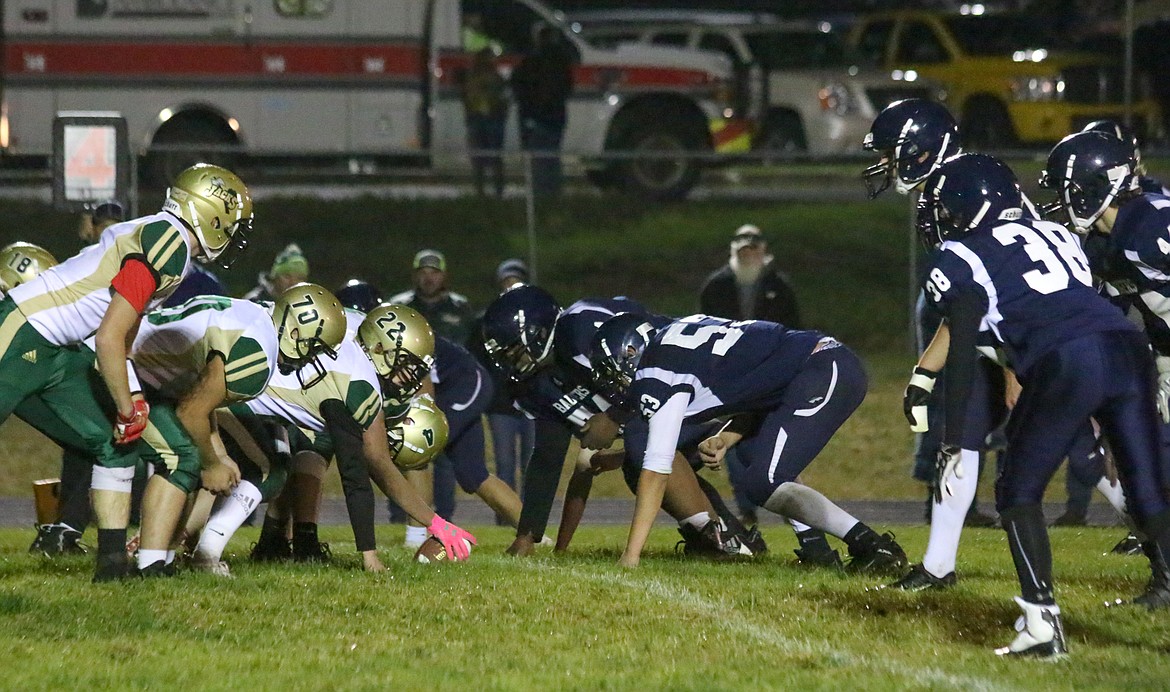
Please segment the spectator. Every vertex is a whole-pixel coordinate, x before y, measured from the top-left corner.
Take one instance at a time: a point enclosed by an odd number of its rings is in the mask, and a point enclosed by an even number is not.
[[[465,296],[450,291],[447,285],[447,274],[445,257],[440,251],[425,248],[416,254],[413,261],[413,289],[392,296],[387,302],[405,305],[417,310],[428,322],[436,335],[443,336],[461,345],[466,345],[474,323],[474,314]],[[435,512],[446,519],[452,517],[455,509],[455,479],[453,467],[446,455],[440,454],[433,460]],[[391,518],[396,521],[402,516],[397,508],[391,506]]]
[[[86,246],[97,242],[102,232],[110,225],[125,220],[125,211],[121,203],[114,199],[110,199],[106,201],[86,204],[79,221],[78,236]]]
[[[508,389],[503,375],[491,362],[482,347],[482,338],[477,332],[473,352],[493,376],[496,395],[488,411],[487,416],[491,432],[496,468],[496,475],[513,489],[522,488],[522,479],[517,472],[517,466],[522,475],[532,454],[535,432],[534,422],[518,410],[507,393]],[[498,266],[495,277],[497,289],[502,293],[519,283],[528,283],[530,279],[528,266],[520,259],[507,259]],[[497,516],[497,524],[502,525],[507,523]]]
[[[295,284],[306,281],[309,275],[309,264],[306,257],[296,243],[290,243],[277,255],[268,273],[259,275],[257,286],[244,295],[244,299],[255,301],[274,301],[276,297]]]
[[[779,271],[768,251],[768,245],[759,228],[751,223],[737,228],[730,245],[729,263],[709,276],[700,291],[700,311],[709,315],[731,319],[756,319],[775,322],[798,330],[802,327],[795,295],[785,275]]]
[[[573,87],[572,56],[555,28],[541,22],[534,26],[534,48],[518,65],[511,76],[511,84],[518,108],[521,145],[527,152],[533,152],[532,173],[534,193],[543,196],[554,196],[560,193],[562,182],[560,149],[567,118],[566,104]]]
[[[501,151],[503,147],[508,110],[508,104],[505,81],[496,68],[493,51],[490,47],[484,47],[473,54],[470,66],[462,78],[462,93],[468,140],[468,145],[472,152],[471,156],[476,192],[482,197],[485,193],[485,174],[491,169],[494,194],[499,198],[503,196],[504,176],[504,166]]]

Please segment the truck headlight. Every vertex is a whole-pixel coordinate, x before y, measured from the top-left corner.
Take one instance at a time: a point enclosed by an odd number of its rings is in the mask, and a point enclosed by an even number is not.
[[[850,94],[847,86],[839,83],[830,83],[821,88],[818,92],[818,99],[822,110],[834,113],[838,115],[845,115],[854,110],[855,106],[854,100]]]
[[[1021,102],[1046,102],[1062,100],[1065,88],[1065,82],[1059,74],[1055,76],[1021,76],[1012,78],[1010,83],[1013,100]]]

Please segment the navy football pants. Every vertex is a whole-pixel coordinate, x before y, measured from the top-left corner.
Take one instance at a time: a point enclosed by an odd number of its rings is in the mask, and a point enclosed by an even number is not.
[[[1001,473],[996,483],[997,509],[1001,514],[1009,508],[1040,504],[1046,486],[1091,416],[1095,417],[1111,447],[1127,501],[1127,508],[1141,527],[1146,527],[1149,520],[1170,508],[1165,496],[1166,479],[1162,459],[1161,424],[1156,410],[1154,394],[1155,368],[1145,337],[1137,332],[1114,331],[1083,335],[1052,350],[1035,363],[1023,381],[1023,392],[1007,426],[1008,445]]]
[[[737,445],[740,457],[746,468],[746,483],[750,500],[761,506],[782,483],[793,481],[821,451],[832,436],[862,402],[867,390],[867,378],[859,358],[844,345],[820,350],[810,355],[795,378],[785,387],[780,405],[765,415],[757,432]]]

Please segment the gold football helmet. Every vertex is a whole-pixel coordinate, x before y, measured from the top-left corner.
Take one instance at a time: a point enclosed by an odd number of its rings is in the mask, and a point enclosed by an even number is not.
[[[253,211],[252,199],[242,180],[228,169],[211,164],[199,163],[179,173],[172,185],[168,188],[163,210],[171,213],[183,220],[193,232],[204,253],[201,261],[205,263],[215,261],[226,270],[248,245],[248,238],[252,231]]]
[[[34,278],[44,270],[56,265],[57,261],[50,253],[39,246],[24,242],[15,242],[0,249],[0,291],[6,292]]]
[[[435,338],[432,329],[424,317],[412,308],[394,304],[378,306],[368,313],[357,333],[357,341],[372,361],[382,383],[384,398],[391,404],[403,405],[411,399],[418,391],[434,363]]]
[[[286,374],[295,371],[302,388],[307,389],[321,380],[327,373],[317,358],[322,354],[336,360],[336,351],[345,339],[347,320],[340,303],[331,292],[319,285],[310,283],[300,283],[291,287],[276,299],[272,316],[277,331],[281,370]],[[302,374],[305,367],[313,368],[313,376],[307,383]]]
[[[391,450],[394,454],[395,464],[403,471],[422,469],[445,447],[449,432],[448,422],[445,415],[429,395],[423,395],[413,399],[407,414],[398,425],[389,428],[388,433]]]

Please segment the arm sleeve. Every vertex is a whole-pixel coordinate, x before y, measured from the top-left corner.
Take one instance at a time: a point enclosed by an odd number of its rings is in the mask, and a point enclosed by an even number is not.
[[[538,416],[535,425],[535,443],[532,456],[524,475],[523,506],[517,529],[517,535],[532,534],[537,541],[544,535],[571,438],[569,430],[561,424]]]
[[[961,447],[968,401],[977,364],[978,328],[986,309],[985,299],[977,290],[967,290],[956,293],[949,301],[950,344],[944,372],[945,392],[945,431],[942,439],[945,444]]]
[[[322,403],[321,410],[328,431],[333,441],[346,504],[358,552],[376,549],[376,543],[374,527],[375,511],[374,495],[363,452],[363,430],[341,400],[331,399]]]
[[[671,471],[682,425],[690,398],[686,392],[678,392],[670,397],[650,418],[648,440],[642,465],[643,469],[669,475]]]
[[[143,313],[151,297],[159,285],[158,274],[141,259],[137,257],[131,257],[126,259],[118,273],[110,283],[113,290],[124,297],[139,314]]]

